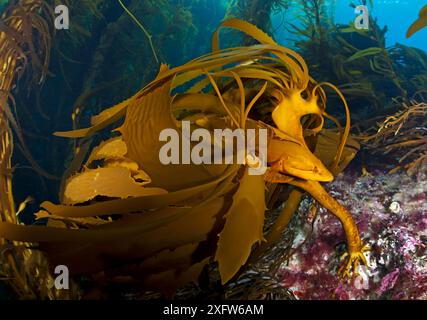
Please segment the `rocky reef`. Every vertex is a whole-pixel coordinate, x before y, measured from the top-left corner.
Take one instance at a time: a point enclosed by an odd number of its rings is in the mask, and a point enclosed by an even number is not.
[[[427,192],[426,165],[419,172],[411,177],[404,172],[389,174],[382,170],[376,169],[366,176],[361,176],[359,171],[338,176],[336,180],[328,186],[329,192],[339,199],[345,207],[352,208],[352,212],[359,229],[373,250],[367,256],[371,268],[359,267],[360,275],[351,282],[345,282],[336,277],[335,265],[331,263],[340,253],[345,238],[338,222],[321,208],[314,222],[308,223],[313,217],[305,215],[306,223],[298,231],[293,246],[299,248],[286,263],[282,264],[277,275],[280,283],[291,291],[298,299],[427,299],[427,209],[426,196]],[[310,203],[306,199],[299,212],[305,212]]]

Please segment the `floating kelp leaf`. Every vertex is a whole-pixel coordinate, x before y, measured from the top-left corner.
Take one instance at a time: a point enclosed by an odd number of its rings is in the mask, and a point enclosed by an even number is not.
[[[136,197],[148,195],[164,194],[168,191],[158,188],[147,188],[142,186],[132,178],[131,173],[128,169],[121,167],[113,167],[109,168],[101,168],[85,171],[72,177],[67,183],[65,187],[63,199],[64,204],[73,204],[82,203],[93,199],[97,196],[104,196],[114,198],[121,198]]]
[[[214,33],[212,39],[212,47],[214,52],[219,50],[219,30],[226,27],[238,30],[245,33],[261,43],[273,45],[277,45],[277,43],[269,36],[254,25],[242,20],[232,18],[227,20],[223,21],[219,28]],[[276,53],[277,57],[292,70],[291,75],[293,82],[298,85],[299,88],[306,88],[309,81],[308,68],[303,58],[294,51],[287,48],[281,53]]]
[[[350,62],[361,58],[378,54],[382,52],[383,50],[382,48],[376,47],[372,47],[367,49],[359,51],[347,59],[347,62]]]
[[[221,280],[223,284],[230,280],[239,270],[243,264],[245,264],[251,252],[252,245],[263,240],[263,231],[265,207],[264,191],[265,187],[263,176],[251,175],[250,176],[246,169],[243,178],[241,179],[239,188],[237,192],[233,197],[233,202],[232,206],[226,215],[226,222],[224,227],[219,236],[218,247],[215,255],[215,259],[218,263],[221,276]]]
[[[62,260],[75,273],[88,273],[108,268],[112,261],[141,261],[157,254],[163,250],[177,248],[184,245],[206,241],[217,220],[217,215],[222,213],[225,202],[220,196],[205,204],[192,208],[167,208],[153,212],[147,217],[141,213],[89,230],[62,230],[64,231],[76,231],[75,237],[83,236],[84,241],[70,245],[68,243],[54,242],[44,245],[45,250],[48,250],[51,261],[55,264]],[[81,263],[83,258],[85,264]],[[44,230],[49,233],[48,229]]]

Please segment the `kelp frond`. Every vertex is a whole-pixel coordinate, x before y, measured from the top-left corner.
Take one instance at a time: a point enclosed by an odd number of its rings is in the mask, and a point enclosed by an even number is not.
[[[391,116],[387,117],[380,125],[376,133],[362,138],[366,147],[374,153],[387,155],[397,160],[397,166],[391,171],[393,172],[402,168],[407,170],[410,175],[414,173],[427,161],[427,130],[426,125],[427,107],[427,103],[419,103],[413,100],[411,105],[404,105],[404,109]]]
[[[23,0],[19,1],[12,1],[1,16],[0,25],[0,140],[0,223],[7,223],[18,224],[16,214],[26,204],[22,203],[17,210],[13,199],[11,158],[13,150],[13,137],[11,127],[15,130],[17,136],[21,143],[23,152],[32,163],[35,169],[43,175],[43,170],[36,165],[25,146],[20,129],[9,106],[9,101],[14,104],[14,100],[11,94],[13,86],[21,76],[29,74],[28,87],[33,83],[40,84],[44,81],[48,71],[52,34],[51,29],[52,15],[46,1],[32,0]],[[54,298],[65,297],[70,293],[62,293],[52,288],[53,279],[49,271],[47,262],[42,254],[27,248],[20,242],[6,240],[0,237],[0,247],[2,258],[0,262],[0,272],[10,279],[9,283],[15,292],[22,298],[32,299],[37,298]]]

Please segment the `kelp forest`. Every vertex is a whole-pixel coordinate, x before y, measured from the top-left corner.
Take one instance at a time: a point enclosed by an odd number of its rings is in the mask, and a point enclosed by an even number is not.
[[[336,21],[336,1],[320,0],[0,0],[0,299],[204,299],[272,300],[317,299],[427,299],[427,209],[426,204],[427,122],[427,51],[388,41],[389,27],[369,12],[369,29],[359,29],[352,20],[345,24]],[[267,150],[261,148],[261,132],[254,137],[256,148],[245,154],[243,163],[160,163],[163,129],[179,132],[179,145],[202,149],[204,159],[216,145],[210,141],[217,129],[266,132]],[[424,6],[417,16],[404,16],[411,26],[401,32],[410,38],[426,32],[427,10]],[[192,133],[206,131],[207,147],[184,138],[187,123]],[[360,6],[372,8],[379,6],[375,0],[348,0],[350,13]],[[58,7],[68,9],[69,28],[58,28]],[[58,266],[65,266],[69,275],[65,289],[57,284]],[[263,174],[251,174],[264,161],[267,166]],[[287,36],[285,43],[276,39],[278,29]],[[220,145],[231,142],[223,135]]]

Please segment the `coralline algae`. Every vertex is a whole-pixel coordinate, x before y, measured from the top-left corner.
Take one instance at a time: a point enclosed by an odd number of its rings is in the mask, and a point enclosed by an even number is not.
[[[349,173],[337,177],[335,181],[327,186],[333,196],[352,212],[363,238],[372,247],[367,256],[371,268],[359,267],[360,275],[351,281],[340,279],[337,275],[338,259],[345,249],[345,237],[338,220],[324,209],[320,209],[311,234],[286,264],[281,266],[278,276],[283,286],[290,289],[298,299],[427,299],[427,207],[426,196],[427,192],[426,165],[414,176],[410,177],[404,172],[392,174],[377,173],[363,177]],[[303,205],[300,212],[305,210]]]

